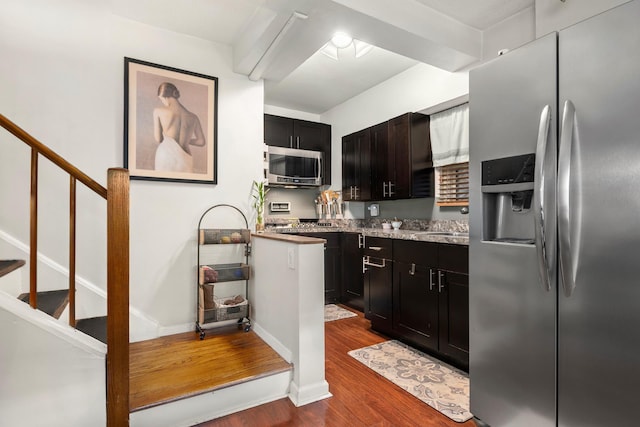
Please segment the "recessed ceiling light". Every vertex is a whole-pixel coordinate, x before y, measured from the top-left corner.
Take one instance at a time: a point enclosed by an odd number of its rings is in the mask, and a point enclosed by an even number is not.
[[[347,34],[343,32],[336,32],[332,38],[331,41],[336,47],[341,49],[344,48],[348,47],[353,41],[352,37]]]

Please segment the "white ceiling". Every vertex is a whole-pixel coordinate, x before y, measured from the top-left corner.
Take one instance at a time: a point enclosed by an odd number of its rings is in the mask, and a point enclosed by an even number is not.
[[[265,81],[265,104],[320,114],[420,62],[424,62],[453,72],[481,59],[482,31],[523,10],[533,6],[534,0],[191,0],[180,2],[173,0],[111,0],[112,12],[132,20],[232,46],[234,53],[234,70],[248,76],[252,71]],[[337,62],[318,52],[337,29],[377,46],[365,56],[356,59],[344,51]],[[308,17],[294,22],[288,32],[278,36],[293,12],[299,12]],[[256,68],[257,63],[264,55],[264,61]],[[275,40],[274,48],[269,51],[269,46]]]

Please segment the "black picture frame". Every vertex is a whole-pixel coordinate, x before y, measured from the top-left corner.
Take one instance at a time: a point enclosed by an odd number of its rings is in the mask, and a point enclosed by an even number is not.
[[[125,57],[124,126],[124,168],[129,169],[131,179],[212,184],[217,184],[217,146],[218,78],[131,58]]]

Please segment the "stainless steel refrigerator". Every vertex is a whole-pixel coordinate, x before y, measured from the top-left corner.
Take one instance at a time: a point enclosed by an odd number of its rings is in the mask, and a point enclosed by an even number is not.
[[[471,413],[491,427],[571,427],[635,425],[640,394],[640,0],[635,0],[507,53],[470,72],[470,369]]]

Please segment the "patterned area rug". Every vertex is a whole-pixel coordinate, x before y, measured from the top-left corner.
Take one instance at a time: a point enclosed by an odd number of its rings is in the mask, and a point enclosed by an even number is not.
[[[347,318],[354,317],[358,315],[350,311],[342,308],[334,304],[326,304],[324,311],[324,318],[326,323],[327,322]]]
[[[395,340],[391,340],[375,345],[350,351],[349,355],[451,419],[457,422],[463,422],[473,417],[469,410],[469,383],[467,375],[463,372]]]

